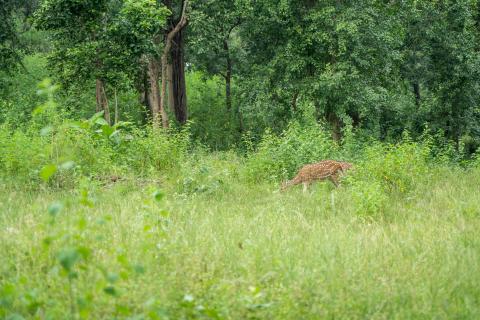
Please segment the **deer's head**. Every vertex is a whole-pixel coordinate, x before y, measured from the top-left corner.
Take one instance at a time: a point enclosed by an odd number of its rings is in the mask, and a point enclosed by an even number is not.
[[[350,163],[346,162],[342,162],[340,163],[342,171],[346,172],[345,171],[352,168],[354,166]]]

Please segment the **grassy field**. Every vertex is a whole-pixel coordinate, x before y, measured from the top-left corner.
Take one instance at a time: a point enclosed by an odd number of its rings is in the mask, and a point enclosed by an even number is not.
[[[221,319],[480,319],[480,187],[480,169],[436,168],[430,177],[416,186],[415,192],[405,196],[390,195],[384,208],[375,217],[359,215],[348,183],[335,190],[330,183],[318,183],[306,194],[298,186],[280,194],[277,185],[267,183],[249,184],[238,180],[235,171],[238,164],[225,162],[217,165],[224,178],[221,183],[202,192],[187,192],[189,181],[179,174],[155,181],[131,178],[108,184],[85,182],[72,191],[53,191],[47,188],[34,192],[0,185],[0,317],[14,319]]]

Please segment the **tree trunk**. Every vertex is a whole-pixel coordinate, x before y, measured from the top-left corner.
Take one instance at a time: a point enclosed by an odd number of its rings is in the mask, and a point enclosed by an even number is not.
[[[181,124],[185,124],[188,118],[187,107],[187,98],[185,76],[184,46],[184,28],[182,28],[175,35],[172,40],[172,47],[170,55],[171,61],[171,88],[170,92],[172,96],[169,100],[173,103],[172,107],[177,121]]]
[[[419,83],[415,81],[413,84],[413,89],[415,96],[415,103],[417,108],[421,107],[420,106],[421,100],[420,86]]]
[[[148,64],[142,68],[141,81],[138,85],[139,103],[144,106],[146,110],[142,110],[141,115],[142,113],[142,118],[143,124],[147,124],[151,118],[152,114],[152,110],[150,102],[151,98],[150,97],[150,93],[149,89],[150,89],[149,81],[148,68]],[[147,62],[146,58],[145,59]]]
[[[332,136],[333,140],[338,142],[339,141],[341,140],[341,121],[339,117],[333,112],[329,112],[327,115],[327,120],[331,126],[332,128]]]
[[[296,113],[297,111],[297,100],[299,95],[299,91],[294,91],[294,94],[293,95],[291,104],[293,113]]]
[[[161,90],[159,98],[159,110],[161,114],[162,127],[164,128],[168,128],[168,117],[165,108],[166,87],[167,81],[166,82],[167,72],[167,57],[165,52],[162,56],[161,61],[161,73],[162,77],[161,84]],[[157,127],[159,123],[157,119]]]
[[[168,119],[163,107],[162,103],[162,99],[159,87],[159,65],[158,61],[155,57],[151,56],[148,62],[148,72],[150,89],[149,96],[149,105],[151,106],[152,116],[152,122],[154,127],[157,128],[160,126],[160,122],[162,122],[162,127],[168,127]]]
[[[168,100],[168,106],[171,112],[175,114],[174,107],[174,105],[175,103],[173,98],[174,96],[172,81],[173,77],[173,71],[172,66],[170,62],[168,62],[167,69],[167,80]]]
[[[184,28],[187,23],[186,8],[188,4],[188,0],[184,0],[181,17],[181,18],[174,28],[167,34],[164,49],[161,58],[161,80],[160,105],[160,112],[162,112],[162,123],[164,127],[168,127],[168,122],[165,107],[166,92],[168,73],[168,58],[171,52],[173,41],[177,36],[178,33]],[[185,123],[187,119],[186,114],[186,97],[183,52],[183,48],[179,47],[179,43],[176,43],[177,49],[177,53],[180,52],[181,60],[172,61],[172,84],[174,95],[174,100],[175,116],[180,123]],[[177,97],[176,87],[181,88],[183,87],[183,92],[180,91],[182,96]],[[184,105],[184,109],[175,105],[175,103],[181,103]],[[182,68],[176,70],[176,64]],[[182,75],[179,79],[177,72]]]
[[[97,77],[96,82],[96,112],[104,111],[104,117],[107,122],[109,125],[111,124],[109,108],[108,100],[106,95],[105,86],[103,80]]]
[[[224,39],[224,49],[226,56],[226,66],[225,83],[226,105],[227,112],[228,111],[230,111],[232,107],[231,88],[232,67],[232,63],[230,55],[228,42],[227,39]]]

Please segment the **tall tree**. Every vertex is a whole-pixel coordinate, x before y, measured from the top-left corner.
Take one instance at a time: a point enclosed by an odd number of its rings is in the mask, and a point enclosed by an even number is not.
[[[240,108],[240,103],[233,105],[233,80],[242,59],[243,52],[241,46],[242,40],[239,36],[238,31],[250,8],[249,1],[243,0],[228,1],[222,0],[208,0],[195,3],[192,8],[192,19],[190,36],[188,40],[189,48],[189,61],[193,64],[194,68],[199,69],[210,75],[217,75],[223,78],[225,86],[225,108],[229,117],[232,110],[240,133],[244,131],[243,120]]]
[[[152,114],[153,126],[158,127],[161,123],[163,127],[168,127],[168,116],[163,104],[163,99],[161,88],[164,84],[161,62],[164,48],[163,37],[165,30],[166,20],[171,12],[164,6],[159,4],[154,0],[144,0],[140,1],[128,0],[123,5],[117,24],[116,33],[117,41],[123,44],[131,60],[132,64],[136,66],[137,83],[140,83],[142,95],[150,108]]]
[[[174,25],[168,32],[165,37],[165,41],[161,60],[162,68],[162,87],[160,105],[161,110],[165,110],[165,104],[167,84],[167,76],[170,80],[171,92],[170,96],[173,103],[172,107],[176,118],[179,123],[184,124],[187,120],[187,90],[185,82],[185,63],[183,53],[183,33],[187,23],[187,14],[188,0],[182,0],[181,12],[178,21],[170,19],[170,23]],[[166,5],[172,6],[169,0]],[[167,74],[170,69],[170,75]],[[169,56],[171,59],[169,63]]]
[[[106,121],[110,122],[109,105],[107,97],[107,83],[115,84],[118,79],[124,79],[119,74],[126,73],[128,77],[135,78],[143,61],[147,61],[149,80],[148,97],[150,104],[154,123],[163,122],[165,127],[169,122],[166,113],[162,110],[159,83],[160,66],[158,62],[162,46],[161,39],[169,12],[163,5],[158,5],[155,0],[126,1],[106,0],[99,1],[87,0],[76,1],[72,0],[45,0],[37,13],[37,24],[42,28],[53,32],[55,40],[55,50],[51,57],[51,64],[57,70],[64,84],[83,82],[94,80],[96,85],[97,112],[103,109]]]
[[[399,27],[393,13],[389,11],[389,4],[372,0],[345,2],[330,0],[320,2],[311,0],[293,1],[260,0],[251,2],[252,9],[241,29],[241,36],[247,51],[249,70],[242,75],[253,80],[248,82],[244,93],[252,98],[253,108],[258,110],[258,102],[269,104],[265,107],[270,113],[265,119],[287,119],[297,112],[297,100],[304,104],[314,104],[317,119],[325,121],[331,126],[333,139],[339,140],[344,122],[352,121],[357,125],[361,119],[378,113],[378,108],[386,103],[388,89],[392,87],[398,77],[395,67],[402,39],[396,33]],[[281,121],[273,120],[272,127],[278,127]]]
[[[221,76],[225,81],[225,102],[226,110],[230,111],[232,107],[232,95],[231,90],[234,65],[238,59],[240,49],[238,43],[234,41],[235,31],[241,24],[244,19],[245,13],[248,9],[244,0],[229,1],[223,0],[208,0],[195,3],[192,9],[192,35],[189,40],[189,44],[191,48],[189,56],[195,67],[205,71],[210,74]]]
[[[109,9],[112,4],[110,0],[83,0],[79,1],[69,0],[44,0],[36,14],[36,23],[39,28],[51,31],[54,37],[55,50],[51,56],[51,64],[61,76],[62,83],[67,84],[78,81],[95,81],[96,105],[96,111],[104,111],[105,120],[110,123],[110,113],[106,90],[107,75],[109,68],[108,62],[110,49],[108,43],[108,27],[112,20]]]
[[[409,84],[416,108],[412,113],[413,130],[419,131],[425,122],[433,129],[443,131],[446,137],[459,143],[462,136],[472,130],[475,125],[475,111],[480,95],[478,83],[480,75],[480,59],[478,55],[478,31],[475,20],[477,16],[478,8],[476,3],[472,1],[443,1],[439,2],[416,2],[400,4],[398,8],[405,25],[406,35],[403,53],[405,58],[402,68],[402,75]]]
[[[14,15],[17,3],[17,1],[11,0],[3,0],[0,4],[0,70],[6,71],[10,71],[21,62],[21,54],[18,45],[18,38],[14,19]]]

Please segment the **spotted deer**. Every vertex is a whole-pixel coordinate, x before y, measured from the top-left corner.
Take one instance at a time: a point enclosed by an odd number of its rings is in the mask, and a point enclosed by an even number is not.
[[[342,162],[331,160],[325,160],[320,162],[311,164],[304,165],[293,179],[283,182],[281,188],[282,191],[289,187],[302,183],[304,192],[306,191],[309,185],[315,181],[329,179],[334,185],[338,187],[339,183],[338,179],[340,174],[351,168],[352,168],[352,164],[347,162]]]

